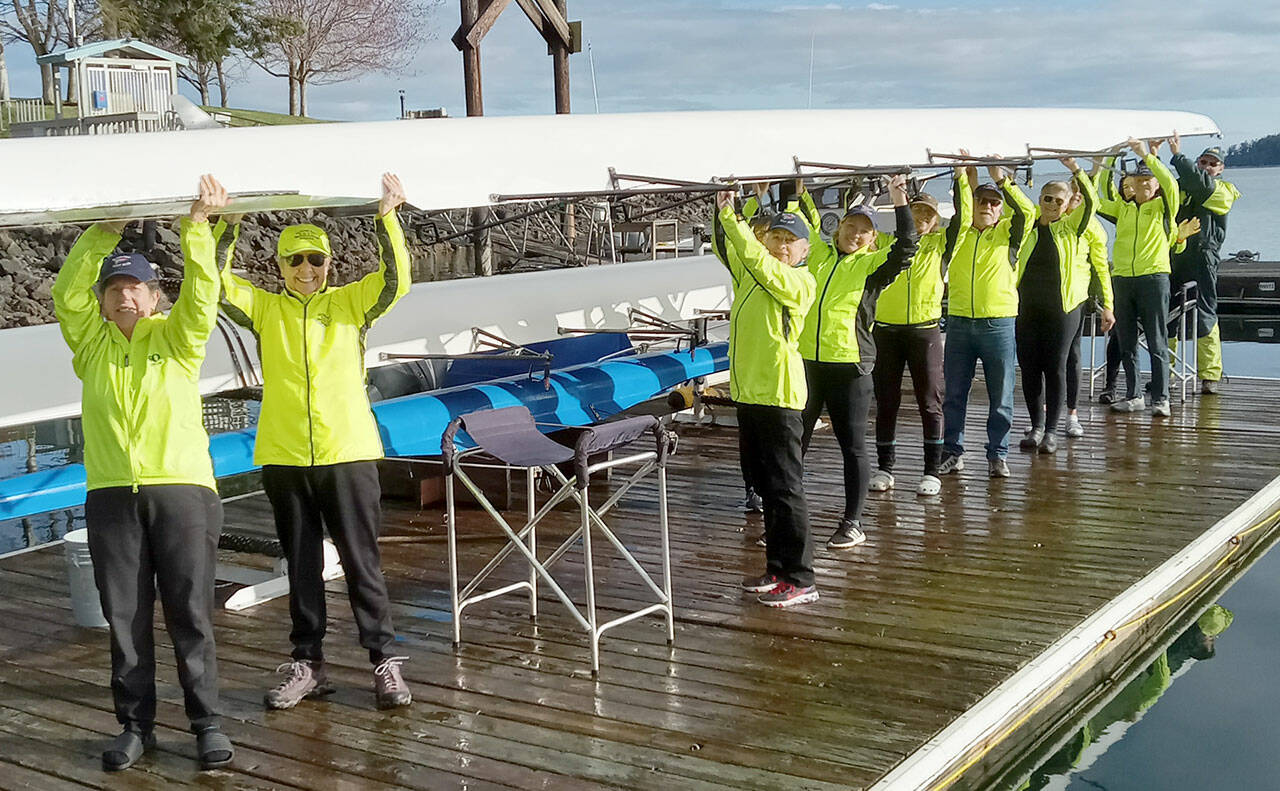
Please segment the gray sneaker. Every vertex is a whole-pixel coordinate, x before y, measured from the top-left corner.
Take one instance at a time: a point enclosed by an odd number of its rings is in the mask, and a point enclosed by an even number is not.
[[[1073,438],[1078,438],[1084,436],[1084,429],[1079,419],[1078,415],[1069,415],[1065,429],[1066,436]]]
[[[1006,478],[1010,477],[1010,470],[1004,458],[989,459],[989,477],[994,478]]]
[[[409,659],[404,656],[386,658],[374,668],[374,689],[378,709],[386,709],[407,706],[411,703],[412,697],[410,691],[401,674],[401,664]]]
[[[328,685],[323,661],[296,660],[278,665],[276,673],[287,673],[284,680],[276,687],[265,694],[264,702],[267,707],[273,709],[290,709],[305,699],[329,694],[334,690]]]
[[[1201,380],[1201,393],[1205,395],[1216,395],[1220,393],[1221,383],[1219,380]]]
[[[1167,417],[1171,416],[1171,407],[1168,399],[1163,399],[1152,404],[1152,413],[1154,416]]]
[[[1139,396],[1134,398],[1121,400],[1115,402],[1111,404],[1112,411],[1121,413],[1138,412],[1142,411],[1145,407],[1145,402],[1143,396]]]
[[[1026,430],[1023,437],[1020,441],[1019,446],[1022,450],[1034,451],[1041,442],[1044,437],[1044,429],[1039,427],[1033,427]]]
[[[865,534],[861,531],[859,522],[848,519],[841,519],[837,528],[827,542],[827,549],[840,549],[851,548],[865,542],[866,538]]]
[[[938,469],[939,475],[944,475],[956,473],[963,471],[964,467],[963,456],[948,453],[944,453]]]

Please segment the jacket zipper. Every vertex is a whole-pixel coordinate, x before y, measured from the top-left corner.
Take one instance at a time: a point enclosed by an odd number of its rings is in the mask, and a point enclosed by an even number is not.
[[[976,293],[977,289],[976,270],[976,262],[978,255],[980,245],[982,241],[982,235],[987,229],[979,229],[975,242],[975,246],[971,266],[971,311],[970,318],[976,318]]]
[[[309,301],[302,303],[302,334],[304,358],[304,371],[306,382],[306,394],[308,433],[311,466],[315,466],[314,432],[312,412],[312,398],[311,394],[312,386],[309,364],[308,327],[307,328]]]
[[[131,491],[136,494],[139,489],[139,474],[134,449],[136,442],[136,422],[134,416],[135,408],[132,385],[132,372],[131,368],[132,350],[131,348],[125,352],[124,360],[123,383],[122,389],[126,400],[124,416],[128,427],[129,440],[127,452],[130,470],[131,484]],[[128,340],[130,347],[132,342]]]
[[[842,263],[837,250],[837,258],[825,283],[823,291],[818,304],[817,319],[815,339],[815,362],[821,362],[820,354],[823,308],[826,294],[837,268]]]

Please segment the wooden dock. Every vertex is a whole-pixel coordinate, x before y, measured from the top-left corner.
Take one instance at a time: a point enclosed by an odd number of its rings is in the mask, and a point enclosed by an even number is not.
[[[590,678],[587,641],[553,598],[544,595],[538,624],[528,622],[520,596],[476,606],[465,615],[462,648],[452,649],[441,513],[387,502],[384,560],[415,701],[407,711],[377,712],[342,582],[329,583],[330,636],[326,651],[338,693],[285,712],[264,712],[260,699],[289,650],[286,600],[216,616],[226,727],[239,752],[230,770],[197,773],[167,636],[157,633],[160,670],[159,748],[122,777],[101,772],[97,755],[117,728],[109,701],[107,635],[72,625],[60,547],[0,560],[0,788],[411,788],[840,789],[873,787],[1055,643],[1258,492],[1280,472],[1280,382],[1231,383],[1224,396],[1193,399],[1164,421],[1085,408],[1086,437],[1066,442],[1054,457],[1011,453],[1012,479],[988,481],[981,457],[983,403],[977,387],[971,411],[972,464],[935,499],[912,494],[920,466],[918,419],[903,408],[898,491],[871,496],[865,521],[869,542],[853,551],[816,553],[821,601],[792,611],[768,610],[738,590],[739,579],[763,568],[759,517],[742,515],[733,429],[684,427],[670,475],[677,630],[675,649],[668,650],[659,618],[629,624],[605,635],[599,682]],[[971,770],[954,774],[959,787],[981,788],[1023,750],[1060,722],[1077,699],[1047,699],[992,749],[947,757]],[[841,509],[839,455],[829,431],[816,438],[806,478],[816,538],[824,541]],[[654,561],[656,501],[651,484],[616,509],[613,523],[643,561]],[[1105,680],[1200,599],[1198,589],[1133,630],[1134,645],[1103,657],[1076,680]],[[465,567],[473,569],[497,547],[493,528],[474,510],[463,517]],[[626,568],[600,561],[605,606],[643,598]],[[266,525],[271,517],[263,497],[228,504],[228,525]],[[1236,559],[1262,551],[1274,539],[1271,522],[1245,536]],[[1244,567],[1209,557],[1204,592]],[[568,511],[542,538],[547,547],[577,518]],[[570,555],[560,571],[570,581],[580,567]],[[1019,395],[1015,439],[1025,424]]]

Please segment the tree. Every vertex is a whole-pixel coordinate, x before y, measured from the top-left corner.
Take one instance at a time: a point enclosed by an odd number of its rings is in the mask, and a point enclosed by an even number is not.
[[[307,111],[306,89],[308,85],[333,84],[373,71],[394,71],[407,65],[417,48],[429,36],[425,13],[434,0],[260,0],[259,14],[273,24],[274,32],[271,42],[254,61],[270,75],[288,78],[290,115],[305,115]]]
[[[128,24],[131,33],[139,38],[150,41],[187,57],[191,63],[179,71],[180,77],[199,90],[202,104],[210,104],[210,87],[215,80],[219,83],[222,102],[225,107],[228,75],[223,63],[237,50],[259,53],[269,33],[261,24],[251,0],[118,0],[128,7]]]
[[[53,52],[59,42],[66,39],[68,28],[65,3],[61,3],[56,0],[8,0],[0,3],[0,35],[9,41],[21,41],[27,43],[38,57]],[[43,64],[40,68],[43,101],[51,105],[55,100],[52,67]]]
[[[10,98],[10,90],[7,66],[5,57],[4,42],[4,38],[0,35],[0,102],[8,101]]]

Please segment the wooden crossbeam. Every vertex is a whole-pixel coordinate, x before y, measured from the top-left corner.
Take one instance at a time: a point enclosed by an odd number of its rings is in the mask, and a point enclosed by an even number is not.
[[[457,49],[461,50],[478,47],[482,39],[490,31],[500,15],[509,5],[512,0],[487,0],[474,23],[468,29],[466,25],[461,25],[452,37],[452,41]]]
[[[572,47],[572,35],[568,22],[552,0],[515,0],[535,27],[550,46]]]

